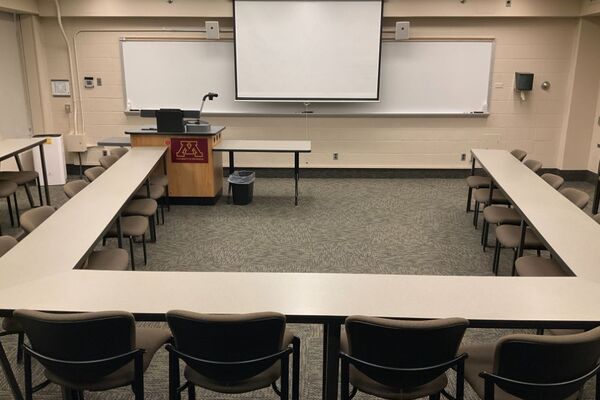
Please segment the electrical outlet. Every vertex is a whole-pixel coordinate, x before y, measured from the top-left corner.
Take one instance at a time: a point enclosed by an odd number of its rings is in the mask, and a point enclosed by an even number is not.
[[[338,153],[333,153],[333,160],[338,160],[339,158],[339,157]]]
[[[509,7],[513,6],[512,5],[512,1],[510,0],[506,0],[506,5],[504,6]]]
[[[70,104],[66,104],[64,105],[65,113],[69,114],[67,113],[71,113],[71,106]]]
[[[102,86],[102,78],[98,77],[96,80],[97,84],[98,87]]]
[[[102,155],[104,156],[108,156],[108,150],[104,149],[102,151]]]
[[[461,161],[466,161],[466,155],[467,154],[463,153],[461,155]]]

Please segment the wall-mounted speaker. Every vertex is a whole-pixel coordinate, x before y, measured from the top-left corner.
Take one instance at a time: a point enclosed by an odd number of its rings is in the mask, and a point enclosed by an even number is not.
[[[533,89],[534,75],[533,73],[525,73],[515,72],[515,90],[520,91],[530,91]]]

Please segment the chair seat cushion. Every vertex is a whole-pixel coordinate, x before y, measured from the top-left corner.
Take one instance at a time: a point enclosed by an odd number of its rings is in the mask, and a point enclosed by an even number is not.
[[[163,186],[167,186],[168,184],[168,176],[164,174],[160,175],[152,175],[150,178],[150,183],[156,185]]]
[[[158,206],[156,200],[148,198],[142,199],[136,199],[129,202],[123,211],[123,216],[129,216],[133,215],[149,217],[155,214],[157,210]]]
[[[0,180],[6,180],[14,182],[18,185],[22,185],[36,180],[40,175],[35,171],[0,171]]]
[[[349,378],[351,385],[361,391],[371,395],[386,399],[399,400],[411,400],[429,396],[429,395],[438,393],[448,385],[447,377],[445,373],[436,378],[432,381],[424,385],[408,389],[406,388],[395,388],[384,385],[370,378],[351,365],[349,369],[350,374]],[[345,353],[349,351],[347,335],[343,329],[340,338],[340,350]]]
[[[489,199],[489,189],[478,189],[474,191],[473,198],[478,202],[483,203],[487,203]],[[492,197],[492,204],[510,204],[510,203],[504,194],[498,189],[494,189]]]
[[[134,381],[134,368],[133,361],[123,367],[103,378],[95,382],[82,382],[65,380],[57,376],[46,370],[44,375],[52,382],[77,390],[98,391],[102,391],[129,385]],[[168,330],[160,328],[154,328],[138,327],[136,330],[136,348],[145,350],[143,357],[143,370],[146,371],[155,353],[159,349],[169,340],[171,336]]]
[[[467,177],[466,181],[469,187],[477,189],[480,188],[489,188],[489,187],[491,183],[491,178],[489,177],[474,175]]]
[[[502,225],[496,228],[496,237],[503,247],[510,248],[517,248],[520,242],[521,230],[520,226],[510,225]],[[528,228],[526,231],[524,246],[525,249],[544,250],[545,246],[533,231]]]
[[[142,236],[148,230],[149,222],[147,218],[142,216],[127,216],[121,218],[121,225],[123,236],[127,237],[132,236]],[[111,226],[109,231],[106,236],[109,237],[117,237],[117,228],[116,223]]]
[[[0,181],[0,197],[7,197],[11,195],[16,191],[18,187],[16,183],[11,181]]]
[[[118,248],[106,248],[101,250],[92,252],[88,259],[85,269],[94,270],[100,270],[123,271],[128,270],[129,258],[128,252],[126,250]]]
[[[568,275],[561,267],[558,263],[551,259],[542,257],[530,256],[525,256],[517,259],[515,263],[516,271],[519,276],[536,277],[545,277],[568,276]]]
[[[134,198],[137,199],[144,198],[148,198],[148,197],[152,199],[157,200],[163,197],[165,193],[165,187],[160,185],[150,184],[150,197],[147,193],[147,187],[144,185],[134,194]]]
[[[2,323],[2,327],[3,331],[10,333],[19,333],[23,332],[23,330],[21,326],[17,321],[15,318],[9,317],[7,317],[3,319]]]
[[[483,215],[486,221],[491,224],[495,224],[500,225],[505,224],[516,225],[520,225],[521,221],[521,217],[514,209],[502,206],[488,206],[483,211]]]
[[[468,353],[468,357],[465,363],[465,379],[482,400],[484,397],[484,380],[479,375],[480,372],[493,372],[493,360],[495,347],[494,344],[477,344],[475,345],[462,345],[458,352],[459,354]],[[495,389],[495,400],[518,400],[518,398],[510,395],[497,387]]]

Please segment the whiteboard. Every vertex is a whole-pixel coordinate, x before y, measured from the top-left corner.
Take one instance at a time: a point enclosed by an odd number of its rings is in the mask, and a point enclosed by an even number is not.
[[[487,114],[494,46],[494,40],[413,40],[383,42],[382,53],[380,102],[371,103],[312,103],[308,108],[316,115],[346,115],[351,116],[372,115],[391,116],[395,115],[446,114],[473,115],[474,112]],[[232,41],[180,40],[133,40],[121,39],[126,110],[169,108],[199,109],[202,97],[206,92],[213,91],[219,93],[219,97],[205,105],[205,114],[232,115],[300,115],[306,109],[303,103],[246,102],[235,100],[234,47]]]
[[[323,0],[317,1],[295,0],[234,0],[235,59],[236,69],[236,98],[246,100],[307,101],[355,101],[378,100],[381,47],[383,0]]]

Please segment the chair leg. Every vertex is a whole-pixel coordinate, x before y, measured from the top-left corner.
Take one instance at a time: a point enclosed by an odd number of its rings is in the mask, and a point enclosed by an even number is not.
[[[195,386],[190,382],[188,382],[188,399],[191,400],[196,400]]]
[[[496,240],[495,249],[493,260],[493,267],[492,271],[497,277],[498,273],[499,263],[501,247],[500,241]]]
[[[477,228],[478,222],[478,218],[480,203],[476,201],[475,204],[473,219],[473,224],[475,228]]]
[[[16,218],[17,222],[17,226],[20,227],[20,215],[17,198],[16,191],[13,195],[15,210]]]
[[[154,218],[154,215],[150,215],[152,216],[148,217],[150,230],[150,242],[152,243],[156,243],[157,239],[156,234],[156,226]]]
[[[18,334],[17,353],[17,363],[20,364],[23,362],[24,342],[24,336],[25,336],[23,332],[19,333]]]
[[[39,176],[37,179],[36,177],[36,182],[38,191],[39,199],[40,203],[39,203],[41,207],[43,204],[42,193],[40,181]],[[45,184],[47,185],[47,181]]]
[[[513,249],[514,253],[513,255],[512,266],[512,270],[511,274],[512,276],[516,276],[516,261],[518,257],[518,249]]]
[[[12,393],[15,400],[23,400],[23,396],[17,382],[5,352],[4,348],[0,342],[0,365],[2,368],[7,381]],[[27,390],[28,375],[27,377],[28,368],[25,365],[25,385]],[[31,388],[31,370],[29,366],[29,382]],[[27,399],[31,399],[31,395],[30,397]]]
[[[438,392],[437,394],[431,395],[429,396],[429,400],[440,400],[440,395]]]
[[[169,400],[180,400],[181,397],[179,393],[180,379],[179,365],[179,361],[177,357],[173,352],[169,351]]]
[[[292,400],[299,400],[300,370],[300,339],[294,336],[292,343],[293,349],[293,353],[292,358],[293,356],[292,373]]]
[[[35,206],[31,192],[29,187],[27,183],[23,185],[28,199],[29,205],[30,203],[30,208],[34,208]]]
[[[130,252],[131,263],[132,271],[135,271],[135,261],[134,254],[133,241],[133,237],[130,236],[129,238]]]
[[[146,241],[145,232],[142,236],[142,244],[143,250],[144,262],[144,266],[148,265],[147,264],[147,254]]]
[[[11,228],[15,226],[11,202],[10,195],[6,197],[7,202],[7,206],[11,224]]]
[[[165,192],[165,197],[167,209],[170,213],[170,202],[169,191],[169,187],[167,184],[165,188],[166,194]]]
[[[341,400],[350,400],[349,379],[349,364],[347,360],[342,358],[341,360],[340,379],[340,396]]]
[[[162,201],[160,206],[162,222],[163,226],[165,224],[164,209],[164,204],[162,204]]]
[[[484,253],[485,252],[487,245],[487,237],[488,237],[487,233],[489,230],[489,224],[484,218],[482,227],[481,244],[483,248]]]
[[[280,380],[281,384],[280,392],[281,392],[280,396],[281,400],[289,400],[289,355],[287,355],[281,359],[281,376]]]
[[[467,213],[471,211],[472,195],[473,188],[469,187],[468,190],[467,200],[466,211]]]

